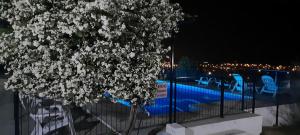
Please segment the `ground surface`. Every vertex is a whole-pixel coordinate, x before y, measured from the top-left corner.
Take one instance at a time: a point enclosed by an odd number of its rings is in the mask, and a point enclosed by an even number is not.
[[[294,125],[293,126],[279,127],[267,127],[263,128],[263,132],[262,135],[300,135],[300,123]]]
[[[13,96],[12,92],[6,91],[5,91],[3,87],[3,82],[6,80],[0,78],[0,127],[1,135],[13,135],[14,133],[14,128],[13,105]]]

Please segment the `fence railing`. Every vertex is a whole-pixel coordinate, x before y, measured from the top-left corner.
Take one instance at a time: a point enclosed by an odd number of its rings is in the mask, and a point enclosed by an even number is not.
[[[165,124],[174,122],[181,123],[217,117],[224,117],[238,113],[250,112],[254,113],[257,107],[271,106],[299,102],[298,80],[292,77],[288,77],[289,84],[285,84],[286,87],[279,88],[279,84],[286,82],[286,79],[277,78],[276,85],[279,89],[271,90],[263,87],[271,87],[269,83],[273,83],[262,80],[263,72],[259,76],[257,73],[245,74],[239,72],[235,72],[229,74],[225,73],[213,75],[183,76],[174,75],[172,79],[167,75],[162,75],[160,82],[167,84],[167,97],[154,99],[154,104],[148,105],[139,110],[135,127],[136,130],[156,126],[164,126]],[[70,106],[63,106],[59,101],[34,97],[20,93],[15,93],[14,97],[15,111],[15,131],[16,135],[65,134],[88,134],[95,135],[118,134],[122,133],[125,129],[130,110],[130,106],[127,101],[120,100],[116,104],[107,99],[100,100],[97,104],[90,104],[82,107]]]

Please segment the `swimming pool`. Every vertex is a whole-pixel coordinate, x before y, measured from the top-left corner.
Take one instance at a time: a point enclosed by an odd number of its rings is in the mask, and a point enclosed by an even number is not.
[[[176,107],[176,111],[179,112],[187,112],[198,111],[190,107],[193,106],[191,105],[206,103],[211,103],[220,101],[220,95],[221,95],[220,91],[204,88],[189,85],[181,84],[177,84],[176,87],[177,94]],[[169,95],[170,87],[170,83],[162,81],[156,81],[159,83],[167,83],[168,97],[164,98],[158,98],[154,100],[154,104],[145,106],[145,110],[150,114],[148,115],[159,115],[168,114],[169,112],[169,106],[170,102]],[[242,97],[240,94],[236,94],[229,92],[225,92],[224,95],[224,99],[227,100],[231,100],[238,101],[242,99]],[[118,102],[124,105],[129,106],[131,105],[127,102],[122,100],[118,100]],[[250,99],[250,97],[245,97],[245,99]]]

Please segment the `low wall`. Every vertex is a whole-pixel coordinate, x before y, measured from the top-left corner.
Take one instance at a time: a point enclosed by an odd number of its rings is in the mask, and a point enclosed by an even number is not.
[[[297,120],[300,120],[300,105],[294,104],[289,104],[287,105],[281,105],[279,106],[278,115],[278,124],[281,125],[290,125],[294,123],[296,119]],[[256,108],[254,113],[263,116],[263,126],[272,126],[276,125],[276,106],[273,106],[269,107]]]
[[[244,134],[251,135],[259,135],[262,131],[262,116],[261,116],[254,114],[250,114],[246,113],[248,114],[239,114],[228,116],[224,118],[216,118],[198,121],[194,122],[186,123],[181,125],[177,124],[171,124],[167,125],[166,131],[168,134],[175,135],[210,135],[233,134],[240,135]]]

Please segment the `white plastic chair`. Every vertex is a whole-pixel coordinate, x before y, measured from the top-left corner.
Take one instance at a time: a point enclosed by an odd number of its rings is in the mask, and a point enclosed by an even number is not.
[[[33,131],[32,129],[31,135],[41,135],[46,134],[50,132],[68,125],[72,135],[73,133],[74,135],[73,123],[72,116],[71,118],[71,113],[67,113],[63,108],[62,105],[58,104],[47,106],[43,106],[42,104],[42,100],[38,98],[33,98],[27,95],[20,93],[19,96],[22,105],[25,110],[29,112],[30,117],[35,121],[35,125]],[[26,105],[24,101],[24,100],[27,100]]]
[[[231,90],[233,93],[235,90],[241,92],[243,91],[243,79],[241,75],[237,74],[232,74],[232,75],[235,80],[235,82]]]
[[[224,87],[231,88],[231,83],[225,82],[223,83]],[[219,81],[216,81],[217,87],[220,88],[221,86],[221,80],[217,80]]]
[[[273,97],[275,97],[277,93],[278,89],[278,87],[275,82],[273,78],[272,77],[267,75],[263,75],[261,78],[263,83],[263,86],[260,92],[260,94],[265,93],[269,93],[273,94]]]
[[[213,78],[204,77],[200,77],[200,78],[201,79],[197,80],[194,81],[198,82],[199,85],[203,85],[208,86],[213,79]]]

